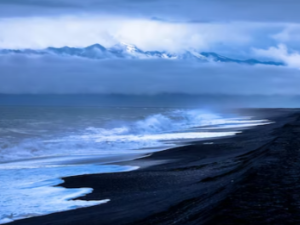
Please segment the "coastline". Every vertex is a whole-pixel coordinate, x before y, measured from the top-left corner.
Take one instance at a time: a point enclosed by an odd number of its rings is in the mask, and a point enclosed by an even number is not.
[[[216,224],[224,224],[217,218],[211,216],[216,214],[222,219],[222,211],[226,204],[226,209],[234,208],[234,203],[226,203],[226,199],[234,193],[247,178],[251,174],[261,165],[261,160],[266,157],[269,147],[282,134],[281,129],[286,129],[285,124],[294,122],[300,115],[293,110],[268,109],[270,110],[263,110],[266,118],[276,121],[276,123],[252,128],[245,130],[241,134],[231,137],[215,139],[213,145],[203,145],[203,141],[186,146],[155,153],[146,158],[139,159],[126,163],[126,165],[148,165],[132,172],[88,175],[64,178],[65,183],[60,186],[68,188],[91,187],[95,191],[79,199],[86,200],[93,200],[112,199],[109,203],[101,205],[32,218],[17,221],[8,224],[33,224],[51,224],[55,225],[64,224],[162,224],[204,224],[214,220]]]

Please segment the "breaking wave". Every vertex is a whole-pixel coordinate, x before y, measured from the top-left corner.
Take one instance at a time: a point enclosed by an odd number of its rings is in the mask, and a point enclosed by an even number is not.
[[[50,138],[48,136],[23,138],[20,140],[13,139],[13,141],[6,138],[0,142],[0,162],[19,159],[25,159],[35,157],[71,155],[86,154],[116,154],[132,150],[150,148],[166,148],[174,146],[173,140],[185,140],[212,137],[218,137],[230,135],[234,135],[234,132],[202,132],[196,129],[202,126],[221,125],[231,124],[232,126],[245,123],[259,123],[263,121],[254,121],[249,118],[236,118],[224,117],[220,115],[207,112],[200,110],[175,110],[163,113],[150,115],[142,119],[133,119],[125,121],[116,120],[104,123],[101,127],[90,127]],[[17,132],[16,128],[13,133],[24,133],[24,131]],[[26,132],[30,134],[30,130]]]

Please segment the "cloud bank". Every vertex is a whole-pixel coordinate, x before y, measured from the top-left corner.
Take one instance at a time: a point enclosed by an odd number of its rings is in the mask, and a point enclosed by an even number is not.
[[[205,22],[190,23],[161,21],[150,19],[139,19],[131,17],[109,16],[88,14],[84,16],[54,16],[15,18],[0,18],[0,49],[41,49],[49,47],[84,47],[98,43],[106,47],[111,47],[120,43],[125,43],[132,44],[145,51],[163,51],[178,52],[186,50],[211,51],[230,56],[235,56],[247,58],[254,56],[252,49],[266,49],[282,45],[300,52],[300,46],[298,45],[300,38],[300,24],[276,23],[238,22],[215,22],[211,23]]]
[[[188,49],[211,50],[216,49],[231,50],[240,48],[244,49],[254,45],[260,47],[261,43],[268,43],[272,42],[271,35],[275,35],[283,30],[284,26],[280,25],[274,26],[267,24],[237,23],[174,23],[151,20],[113,17],[89,16],[78,17],[70,16],[66,17],[41,17],[4,19],[0,20],[0,48],[14,49],[31,48],[35,49],[51,47],[61,47],[65,46],[78,47],[82,47],[98,43],[107,47],[123,42],[135,45],[144,50],[161,50],[178,51]]]
[[[106,60],[96,61],[80,59],[64,59],[52,57],[33,58],[27,57],[0,57],[1,74],[0,79],[0,93],[11,94],[22,94],[26,93],[35,94],[77,94],[81,93],[96,94],[147,94],[170,93],[203,94],[238,94],[242,95],[265,94],[270,95],[274,94],[291,95],[298,95],[300,92],[298,85],[300,81],[300,70],[286,67],[268,66],[261,65],[251,66],[227,63],[198,63],[162,60]]]

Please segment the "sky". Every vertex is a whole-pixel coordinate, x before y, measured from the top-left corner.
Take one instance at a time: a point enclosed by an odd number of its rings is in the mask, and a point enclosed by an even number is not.
[[[261,60],[270,60],[283,62],[286,66],[242,65],[231,63],[216,63],[196,64],[192,62],[185,62],[162,60],[118,60],[114,59],[96,60],[50,56],[33,57],[29,55],[0,55],[0,93],[11,94],[68,93],[100,93],[141,94],[172,93],[207,94],[233,94],[242,95],[261,94],[300,95],[300,89],[296,88],[300,80],[300,16],[298,12],[300,2],[293,0],[254,0],[250,1],[232,0],[80,0],[0,0],[0,49],[43,49],[49,47],[84,47],[98,43],[108,48],[120,43],[130,43],[144,50],[175,52],[179,53],[188,50],[214,52],[230,57],[245,59],[253,58]]]

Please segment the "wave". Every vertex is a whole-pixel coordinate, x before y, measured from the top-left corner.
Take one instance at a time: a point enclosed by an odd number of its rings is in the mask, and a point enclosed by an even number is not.
[[[88,154],[119,154],[126,153],[130,150],[154,148],[160,149],[166,149],[178,144],[178,140],[185,141],[196,139],[227,136],[236,134],[236,132],[202,132],[195,128],[217,125],[221,126],[228,124],[234,127],[239,124],[256,125],[265,121],[252,120],[249,118],[236,118],[226,117],[213,113],[201,110],[174,110],[158,114],[154,114],[138,120],[124,121],[116,120],[103,125],[102,127],[88,127],[75,133],[62,135],[51,139],[47,137],[41,138],[26,138],[18,142],[12,142],[8,140],[3,140],[0,144],[0,162],[37,157]]]
[[[90,127],[85,130],[92,133],[100,134],[105,136],[109,135],[132,134],[140,135],[141,134],[153,134],[169,132],[174,132],[180,130],[186,129],[193,126],[200,125],[209,125],[224,122],[224,119],[219,115],[197,110],[174,110],[176,111],[171,111],[164,114],[156,114],[149,116],[144,119],[136,121],[129,123],[127,122],[117,121],[124,126],[121,126],[107,129],[103,128]]]

